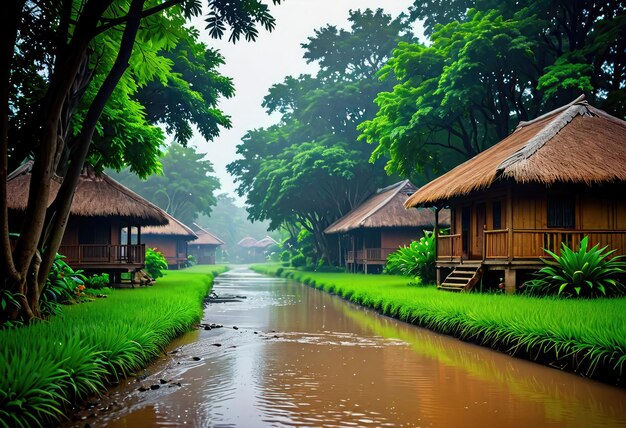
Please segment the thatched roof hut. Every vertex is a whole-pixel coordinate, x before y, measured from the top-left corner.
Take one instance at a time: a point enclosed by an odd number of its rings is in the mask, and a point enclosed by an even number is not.
[[[257,242],[254,238],[248,236],[241,239],[237,244],[239,246],[245,248],[250,248],[255,246]]]
[[[406,207],[437,205],[450,198],[467,195],[474,191],[487,189],[497,182],[536,183],[549,186],[558,182],[590,185],[594,184],[626,181],[626,122],[592,106],[582,96],[571,103],[528,122],[520,122],[512,134],[497,144],[422,187],[406,201]]]
[[[149,226],[142,229],[143,236],[144,235],[167,236],[178,237],[189,241],[198,239],[198,235],[191,229],[181,222],[166,212],[164,212],[169,221],[168,225],[158,226]]]
[[[435,222],[435,216],[433,211],[426,209],[414,209],[408,210],[403,206],[409,195],[413,194],[417,189],[410,181],[405,180],[379,190],[363,203],[325,229],[324,233],[328,234],[345,233],[355,229],[366,228],[411,227],[432,227]],[[449,215],[443,212],[439,221],[449,225]]]
[[[204,228],[196,224],[195,226],[199,229],[195,231],[197,238],[190,243],[196,245],[208,245],[219,246],[225,243],[219,238]]]
[[[278,245],[278,241],[277,243],[272,237],[267,236],[266,237],[256,242],[254,245],[255,248],[266,248],[273,245]]]
[[[82,217],[110,217],[121,218],[138,225],[167,225],[169,220],[165,212],[145,199],[106,175],[97,173],[90,167],[86,167],[80,177],[75,192],[71,208],[70,215]],[[9,175],[7,180],[8,194],[7,201],[9,209],[19,211],[25,210],[27,205],[31,174],[33,163],[27,162]],[[62,178],[55,176],[52,180],[48,206],[52,203],[62,183]]]

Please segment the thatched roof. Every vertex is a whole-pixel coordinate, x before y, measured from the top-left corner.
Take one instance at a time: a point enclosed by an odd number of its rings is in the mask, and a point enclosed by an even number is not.
[[[253,246],[257,248],[266,248],[273,245],[277,245],[279,244],[275,240],[268,236],[266,236],[266,237],[256,242]]]
[[[92,167],[86,167],[80,177],[75,192],[70,214],[75,216],[92,217],[118,217],[140,226],[155,225],[164,225],[169,222],[165,212],[145,199],[106,175],[95,173]],[[9,209],[22,211],[26,209],[33,163],[29,161],[10,174],[7,179],[8,195],[7,200]],[[51,182],[50,196],[47,205],[52,203],[62,183],[62,178],[55,176]]]
[[[248,236],[241,239],[237,244],[237,245],[241,247],[246,248],[254,247],[257,242],[256,239],[253,238]]]
[[[191,245],[197,245],[220,246],[224,244],[224,242],[213,234],[204,228],[196,224],[193,224],[198,228],[195,232],[198,238],[188,243]]]
[[[434,211],[427,209],[414,209],[408,210],[403,206],[409,195],[413,194],[417,189],[413,184],[406,180],[381,189],[380,189],[363,203],[325,229],[325,234],[344,233],[354,229],[365,228],[400,227],[426,227],[433,226],[435,222]],[[449,213],[445,212],[440,218],[440,222],[449,222]]]
[[[142,229],[142,235],[172,236],[176,237],[180,237],[186,240],[193,240],[198,238],[198,235],[195,233],[188,227],[165,211],[164,212],[169,221],[168,225],[160,226],[149,226]]]
[[[407,200],[405,206],[434,205],[450,198],[466,195],[474,191],[486,189],[498,181],[511,180],[518,183],[536,183],[551,185],[558,182],[592,184],[626,181],[626,122],[589,105],[583,96],[571,103],[528,122],[521,122],[511,135],[495,145],[424,186]]]

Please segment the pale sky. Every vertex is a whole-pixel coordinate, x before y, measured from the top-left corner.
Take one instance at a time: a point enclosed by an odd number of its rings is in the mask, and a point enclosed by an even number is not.
[[[247,130],[268,126],[277,122],[279,117],[267,115],[261,105],[263,98],[273,84],[281,82],[288,75],[297,76],[304,73],[313,73],[316,69],[313,64],[307,64],[303,58],[303,50],[300,45],[314,34],[314,30],[330,24],[343,28],[349,28],[348,17],[349,10],[381,8],[395,17],[402,12],[407,12],[412,0],[287,0],[278,6],[271,6],[272,14],[276,19],[276,29],[270,33],[262,29],[256,42],[240,41],[234,45],[224,40],[214,40],[209,38],[203,26],[199,27],[205,36],[203,40],[207,45],[219,49],[224,57],[226,64],[219,69],[222,74],[233,78],[236,91],[235,97],[221,102],[220,107],[226,114],[230,115],[233,125],[229,130],[222,129],[220,136],[211,142],[207,142],[197,133],[190,143],[198,148],[200,152],[208,153],[208,158],[213,162],[215,170],[221,184],[221,191],[235,196],[236,186],[233,179],[226,171],[226,165],[236,158],[236,147]],[[243,205],[243,199],[238,199],[239,204]]]

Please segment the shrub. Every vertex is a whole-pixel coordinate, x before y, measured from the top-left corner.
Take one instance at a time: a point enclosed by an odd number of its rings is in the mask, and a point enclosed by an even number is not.
[[[626,287],[618,280],[618,276],[625,273],[626,263],[622,261],[624,256],[609,258],[616,250],[606,251],[607,247],[599,248],[599,243],[588,250],[588,236],[581,240],[579,250],[575,252],[564,243],[561,244],[561,255],[559,256],[549,250],[545,250],[553,260],[541,259],[547,265],[535,273],[536,278],[525,283],[526,288],[529,293],[545,295],[556,295],[564,297],[598,297],[622,295],[626,294]]]
[[[163,276],[162,271],[168,269],[167,261],[162,253],[155,248],[147,248],[146,251],[145,264],[145,268],[149,276],[155,279]]]
[[[427,283],[434,281],[436,273],[435,266],[435,250],[434,252],[435,238],[433,232],[424,231],[424,236],[418,241],[414,241],[407,247],[403,247],[392,253],[388,256],[385,268],[386,273],[403,275],[404,276],[419,276],[422,282]]]
[[[66,257],[60,254],[56,254],[53,264],[41,294],[39,303],[42,315],[47,316],[55,315],[59,311],[61,303],[69,303],[74,301],[76,297],[80,297],[82,291],[85,288],[84,283],[86,279],[81,270],[74,271],[63,259]]]
[[[185,263],[186,267],[188,267],[195,266],[197,263],[196,259],[193,255],[189,255],[187,256],[186,265]]]
[[[86,278],[85,282],[85,286],[91,289],[98,290],[108,286],[110,282],[109,276],[106,272],[102,274],[95,274],[91,276]]]
[[[306,257],[302,254],[295,254],[291,259],[291,263],[293,267],[300,267],[305,266],[306,262]]]

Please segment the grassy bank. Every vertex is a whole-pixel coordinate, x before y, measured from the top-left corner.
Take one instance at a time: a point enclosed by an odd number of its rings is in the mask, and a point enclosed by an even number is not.
[[[108,298],[62,308],[62,313],[47,322],[41,322],[22,328],[0,331],[0,426],[39,426],[63,418],[66,410],[71,404],[104,389],[107,384],[144,367],[158,355],[166,345],[201,319],[203,298],[210,290],[215,275],[226,270],[224,266],[196,266],[189,269],[169,272],[152,287],[113,290]]]
[[[433,288],[409,286],[409,279],[395,276],[307,272],[267,264],[252,266],[254,270],[261,273],[286,277],[338,295],[351,301],[404,321],[496,349],[509,354],[551,365],[620,386],[626,386],[626,298],[587,300],[540,298],[517,295],[467,293],[457,294],[440,291]]]

